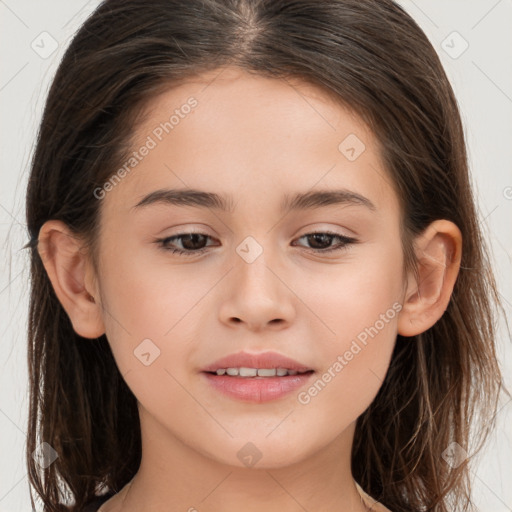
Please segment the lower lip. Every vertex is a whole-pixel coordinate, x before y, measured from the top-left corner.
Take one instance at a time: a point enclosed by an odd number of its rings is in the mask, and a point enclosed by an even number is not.
[[[207,380],[215,389],[228,396],[235,399],[248,402],[260,403],[278,399],[305,385],[315,372],[279,377],[234,377],[223,375],[219,375],[203,372]]]

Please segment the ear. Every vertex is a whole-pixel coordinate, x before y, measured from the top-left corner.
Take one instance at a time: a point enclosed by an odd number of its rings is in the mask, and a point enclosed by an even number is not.
[[[101,306],[99,302],[99,295],[95,285],[95,276],[82,240],[68,228],[65,223],[55,220],[49,220],[40,228],[38,243],[38,252],[57,296],[60,302],[68,315],[76,333],[85,338],[96,338],[102,335],[105,331],[101,313]]]
[[[413,273],[409,273],[402,309],[399,314],[398,325],[398,333],[403,336],[412,336],[422,333],[435,324],[441,317],[448,306],[459,270],[462,252],[462,236],[458,227],[452,222],[445,220],[437,220],[430,224],[422,234],[415,240],[414,244],[419,276],[419,283]]]

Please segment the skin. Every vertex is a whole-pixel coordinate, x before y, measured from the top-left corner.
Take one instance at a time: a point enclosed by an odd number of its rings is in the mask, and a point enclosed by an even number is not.
[[[193,95],[199,104],[125,177],[101,199],[101,229],[99,235],[99,271],[95,274],[87,248],[60,221],[47,221],[40,232],[39,249],[50,279],[78,334],[92,339],[106,333],[119,369],[138,400],[143,442],[142,463],[131,487],[126,487],[102,507],[102,512],[193,510],[213,512],[256,511],[365,511],[351,476],[350,455],[356,421],[374,399],[387,372],[397,333],[410,337],[431,327],[446,309],[460,265],[461,235],[457,227],[446,220],[435,221],[415,242],[421,281],[402,271],[404,261],[399,233],[400,211],[398,199],[380,159],[377,139],[362,121],[314,87],[297,81],[262,78],[234,68],[222,68],[159,95],[148,104],[144,121],[136,129],[134,151],[171,112]],[[199,370],[216,359],[241,350],[257,353],[271,349],[312,367],[319,378],[367,327],[373,326],[394,304],[401,308],[308,404],[299,403],[296,392],[268,403],[247,403],[223,396],[205,383]],[[232,212],[165,204],[133,208],[144,196],[158,189],[187,187],[234,196]],[[376,211],[359,204],[345,204],[281,213],[279,209],[284,194],[343,187],[370,199]],[[207,253],[197,256],[177,256],[159,246],[154,240],[196,230],[209,236]],[[304,235],[329,230],[359,241],[324,255],[312,249],[337,246],[336,237],[318,244]],[[146,367],[133,352],[148,337],[159,348],[161,355]],[[352,162],[337,147],[350,134],[356,134],[366,149]],[[255,239],[264,252],[249,264],[235,250],[248,235]],[[261,459],[250,468],[236,454],[250,441],[261,452]],[[184,248],[184,239],[176,239],[172,247]]]

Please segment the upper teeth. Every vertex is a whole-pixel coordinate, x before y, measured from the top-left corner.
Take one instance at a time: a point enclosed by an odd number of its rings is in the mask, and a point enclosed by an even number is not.
[[[299,372],[295,370],[290,370],[282,368],[264,369],[249,368],[245,367],[238,368],[225,368],[216,370],[216,375],[222,375],[226,374],[230,376],[251,377],[261,376],[262,377],[282,376],[291,375],[295,375]]]

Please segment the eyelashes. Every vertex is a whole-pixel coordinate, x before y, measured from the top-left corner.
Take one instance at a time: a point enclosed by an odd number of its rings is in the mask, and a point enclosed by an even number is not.
[[[197,243],[197,239],[211,239],[211,237],[205,234],[193,232],[190,233],[184,233],[158,240],[156,241],[163,249],[172,253],[187,256],[191,256],[201,254],[207,251],[207,247],[196,249],[182,249],[170,247],[169,245],[172,241],[177,240],[182,240],[182,245],[185,239],[187,244],[192,240],[193,241],[192,245],[194,245],[194,242]]]
[[[197,248],[196,246],[208,239],[213,239],[208,235],[197,232],[190,232],[175,235],[161,239],[155,241],[160,248],[173,254],[186,257],[195,256],[205,253],[211,245]],[[328,253],[346,250],[352,244],[358,243],[357,239],[329,231],[318,231],[303,235],[296,240],[306,239],[310,243],[321,246],[336,239],[339,242],[333,246],[323,247],[320,248],[316,247],[309,248],[305,247],[306,251],[318,254]],[[177,248],[170,245],[176,241],[180,241],[183,248]]]

